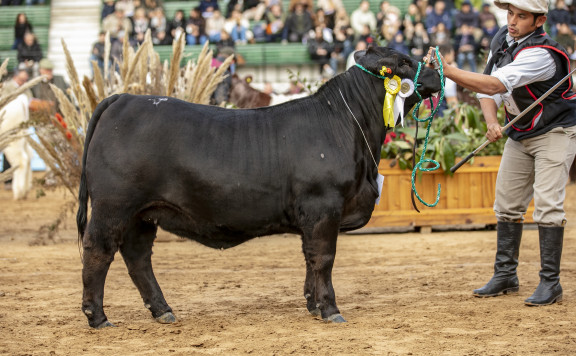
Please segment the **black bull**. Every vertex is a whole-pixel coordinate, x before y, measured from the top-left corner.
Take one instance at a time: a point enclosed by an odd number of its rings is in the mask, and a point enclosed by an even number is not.
[[[168,323],[176,320],[165,299],[153,273],[151,261],[152,247],[158,227],[214,248],[229,248],[258,236],[280,233],[301,234],[306,266],[304,292],[309,312],[330,321],[345,322],[336,304],[331,278],[338,232],[361,228],[370,220],[377,195],[377,170],[372,155],[378,161],[386,130],[383,123],[382,108],[385,95],[383,80],[355,66],[326,83],[313,96],[270,107],[255,109],[227,109],[188,103],[174,99],[149,96],[118,95],[107,98],[98,105],[92,117],[87,131],[79,196],[79,208],[77,218],[80,241],[83,247],[83,310],[91,327],[112,326],[103,311],[103,295],[106,275],[116,251],[120,250],[129,272],[147,307],[159,322]],[[387,48],[371,48],[356,54],[357,63],[376,75],[384,65],[401,78],[414,78],[419,64],[410,58]],[[424,98],[440,90],[439,74],[426,67],[420,72],[418,90]],[[418,101],[414,93],[406,102],[406,112]],[[89,197],[91,201],[91,220],[87,222]]]

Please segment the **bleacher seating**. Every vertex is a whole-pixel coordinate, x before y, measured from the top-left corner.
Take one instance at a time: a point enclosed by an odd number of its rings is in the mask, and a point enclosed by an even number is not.
[[[32,25],[38,41],[42,48],[44,55],[47,55],[49,38],[50,12],[50,5],[38,5],[34,6],[2,6],[0,12],[0,64],[7,58],[11,58],[8,64],[8,70],[11,71],[17,66],[17,50],[10,50],[14,40],[14,26],[17,14],[24,13],[27,15],[29,21]]]
[[[20,13],[24,13],[28,16],[29,22],[35,27],[48,27],[50,23],[50,6],[45,5],[43,6],[38,5],[36,6],[3,6],[0,12],[0,27],[9,27],[13,28],[17,14]]]
[[[236,52],[243,57],[246,66],[254,67],[267,66],[294,65],[305,65],[314,63],[310,59],[306,46],[296,43],[281,44],[279,43],[259,43],[255,44],[237,45]],[[203,47],[198,45],[185,47],[183,62],[189,59],[195,59]],[[172,53],[172,46],[155,46],[154,48],[159,54],[161,61],[169,60]],[[215,52],[215,46],[211,44],[211,49]]]
[[[8,63],[7,69],[9,72],[13,71],[16,66],[17,58],[17,51],[15,50],[6,50],[4,51],[0,51],[0,64],[3,63],[6,58],[10,59]]]
[[[397,7],[404,15],[407,10],[409,5],[414,1],[411,0],[389,0],[390,5]],[[349,16],[355,10],[359,7],[360,0],[342,0],[343,5]],[[370,10],[375,14],[380,11],[380,5],[381,1],[370,1]]]
[[[9,71],[16,67],[16,51],[10,49],[13,42],[13,28],[16,15],[21,12],[25,12],[33,26],[39,42],[46,55],[48,48],[50,16],[50,6],[3,6],[0,12],[0,61],[6,58],[11,58],[9,65]],[[258,43],[237,46],[237,52],[244,58],[246,66],[254,67],[267,66],[296,65],[310,65],[314,63],[310,58],[305,45],[294,43],[285,44],[275,43]],[[190,9],[198,5],[200,1],[170,0],[164,0],[165,15],[169,20],[177,9],[183,9],[187,18]],[[184,60],[197,57],[203,46],[186,46]],[[169,59],[172,52],[172,46],[155,46],[162,60]],[[359,0],[341,0],[349,15],[358,7]],[[391,4],[398,7],[404,13],[412,0],[390,0]],[[379,9],[380,1],[371,1],[371,10],[376,13]],[[225,11],[228,1],[224,0],[219,2],[223,12]],[[286,9],[289,1],[285,0],[283,3]]]
[[[13,27],[9,28],[5,27],[0,27],[0,50],[10,50],[14,40],[14,31]],[[43,52],[47,51],[49,39],[49,27],[34,27],[34,32],[37,38],[38,42],[42,48]]]
[[[315,62],[311,60],[308,52],[306,46],[298,43],[281,44],[279,43],[255,43],[257,44],[238,45],[236,49],[239,54],[244,58],[246,65],[251,67],[270,66],[293,65],[313,65]],[[166,17],[171,18],[176,10],[181,9],[185,11],[185,16],[188,16],[189,10],[198,5],[200,1],[164,0],[164,6]],[[171,46],[155,46],[155,49],[159,52],[161,60],[169,59],[172,52]],[[203,46],[186,46],[185,53],[186,58],[196,58],[202,47]],[[343,4],[349,15],[359,6],[359,0],[342,0]],[[391,5],[397,6],[404,14],[412,0],[390,0]],[[371,10],[375,13],[379,11],[380,1],[371,1]],[[222,11],[225,12],[228,1],[224,0],[219,2]],[[286,0],[283,2],[286,12],[289,1]],[[213,50],[216,47],[211,46]]]
[[[189,13],[191,9],[198,6],[200,2],[198,1],[183,1],[179,0],[177,1],[165,1],[163,6],[166,17],[171,19],[174,15],[175,11],[180,9],[184,11],[186,17],[188,17]]]

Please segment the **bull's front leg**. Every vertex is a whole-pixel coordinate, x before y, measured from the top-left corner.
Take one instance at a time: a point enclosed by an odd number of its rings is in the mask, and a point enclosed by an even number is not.
[[[339,221],[336,219],[330,219],[325,217],[315,224],[309,231],[305,231],[302,236],[303,244],[303,250],[306,260],[306,280],[304,288],[304,293],[307,300],[307,309],[314,315],[320,314],[323,320],[337,323],[346,322],[340,313],[335,301],[335,294],[332,283],[332,271],[335,258]]]

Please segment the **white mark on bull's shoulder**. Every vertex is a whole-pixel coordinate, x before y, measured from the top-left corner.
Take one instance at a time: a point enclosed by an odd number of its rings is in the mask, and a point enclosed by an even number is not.
[[[322,152],[321,155],[320,155],[323,160],[325,156]]]
[[[158,106],[162,101],[166,101],[169,99],[165,98],[151,98],[153,99],[148,99],[149,101],[153,101],[153,105]]]

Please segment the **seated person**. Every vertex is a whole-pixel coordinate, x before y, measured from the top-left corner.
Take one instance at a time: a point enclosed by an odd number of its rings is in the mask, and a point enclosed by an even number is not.
[[[18,47],[17,51],[18,69],[27,71],[32,78],[38,75],[38,68],[39,62],[43,56],[42,50],[36,39],[35,33],[30,32],[25,32],[23,43],[22,42]]]

